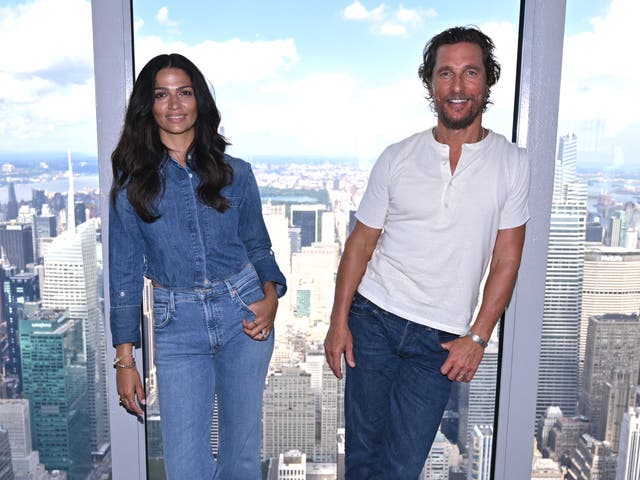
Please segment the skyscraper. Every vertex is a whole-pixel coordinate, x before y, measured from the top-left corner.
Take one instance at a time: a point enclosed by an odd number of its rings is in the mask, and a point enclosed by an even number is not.
[[[552,205],[546,273],[545,291],[536,412],[537,417],[542,416],[548,406],[559,406],[567,417],[575,415],[577,406],[580,315],[586,221],[586,185],[576,181],[576,170],[577,140],[575,135],[564,135],[559,142]]]
[[[583,285],[580,328],[580,370],[582,375],[586,348],[588,323],[591,316],[612,313],[630,314],[639,312],[640,306],[640,251],[600,246],[586,248],[584,262]]]
[[[616,472],[616,480],[632,480],[640,478],[640,408],[629,408],[622,421]]]
[[[491,480],[491,460],[493,431],[493,427],[489,425],[475,425],[473,429],[469,451],[469,459],[468,480]]]
[[[0,247],[4,249],[4,252],[10,264],[20,269],[25,269],[26,265],[34,261],[32,229],[31,224],[11,223],[0,224]]]
[[[60,469],[69,472],[70,480],[84,479],[90,467],[90,453],[88,441],[89,429],[87,414],[86,368],[82,359],[82,347],[77,330],[80,326],[80,322],[69,318],[64,312],[53,310],[41,310],[20,321],[20,344],[23,370],[24,394],[29,401],[34,447],[39,450],[42,461],[48,469]]]
[[[44,308],[68,310],[70,318],[81,320],[83,330],[84,346],[83,350],[86,357],[89,419],[91,423],[90,445],[93,457],[100,457],[108,452],[109,440],[109,430],[107,400],[106,365],[106,342],[104,324],[98,298],[98,284],[95,222],[91,220],[80,225],[73,231],[67,231],[56,237],[48,248],[44,261],[44,287],[41,293]]]
[[[7,220],[15,220],[18,215],[18,206],[17,199],[15,191],[14,183],[10,182],[8,186],[8,193],[7,216]]]
[[[299,450],[309,458],[315,453],[315,439],[316,417],[315,402],[311,387],[311,375],[299,367],[289,366],[283,366],[281,372],[272,373],[268,377],[264,395],[263,418],[263,459],[275,457],[290,450]]]
[[[26,302],[32,302],[40,300],[39,283],[37,274],[32,272],[20,272],[5,279],[2,292],[7,325],[8,355],[6,366],[6,374],[15,378],[21,381],[22,372],[20,356],[19,341],[19,311]],[[21,384],[18,391],[22,391]]]
[[[635,406],[635,388],[637,384],[640,355],[638,348],[640,344],[640,320],[638,315],[607,314],[590,317],[589,321],[585,359],[584,380],[580,389],[580,411],[591,421],[591,433],[597,440],[608,440],[616,450],[617,438],[606,438],[608,406],[618,414],[609,421],[610,436],[613,430],[619,431],[612,423],[621,424],[622,416],[629,406]],[[623,401],[623,407],[615,409],[615,401]]]
[[[12,458],[10,442],[9,441],[9,433],[4,427],[0,425],[0,479],[5,480],[14,480],[14,475],[11,458]]]
[[[594,479],[603,480],[615,480],[616,470],[616,455],[612,452],[608,443],[596,440],[591,436],[587,434],[582,434],[578,447],[571,459],[571,463],[564,479],[571,480],[590,480]]]
[[[344,381],[337,379],[325,361],[322,365],[322,375],[320,421],[321,425],[319,445],[315,460],[317,462],[325,462],[336,463],[338,454],[338,433],[339,429],[344,429]]]
[[[13,472],[20,478],[31,478],[30,475],[34,478],[40,478],[37,474],[43,471],[43,467],[40,463],[39,452],[32,449],[31,417],[29,411],[29,401],[26,399],[4,399],[0,401],[0,425],[7,429],[9,436],[9,442],[11,446]]]
[[[291,205],[291,225],[301,228],[301,247],[310,246],[321,238],[319,230],[319,219],[322,211],[326,210],[325,205]]]

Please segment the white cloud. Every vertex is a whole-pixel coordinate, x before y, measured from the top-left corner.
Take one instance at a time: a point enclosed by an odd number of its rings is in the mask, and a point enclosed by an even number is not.
[[[352,4],[348,5],[343,11],[343,17],[348,20],[367,21],[372,24],[371,30],[379,35],[390,36],[407,36],[409,28],[417,29],[421,26],[425,19],[437,17],[437,13],[434,8],[424,9],[410,9],[406,8],[401,5],[394,10],[384,3],[369,11],[359,0],[355,0]]]
[[[353,20],[361,20],[380,21],[384,16],[387,10],[387,6],[383,4],[369,11],[360,1],[356,0],[344,9],[343,14],[346,19]]]
[[[167,28],[167,32],[173,35],[180,35],[179,25],[181,23],[170,18],[169,14],[169,10],[167,6],[162,6],[156,14],[155,18],[158,23],[163,26]]]
[[[611,137],[632,125],[638,125],[638,111],[640,111],[640,99],[638,95],[638,78],[640,78],[640,66],[634,53],[636,42],[637,19],[640,15],[640,3],[636,0],[613,0],[607,12],[603,16],[591,19],[592,30],[566,37],[563,55],[563,66],[561,94],[561,116],[564,120],[560,127],[566,131],[571,129],[582,120],[601,118],[606,120],[605,135]]]
[[[0,91],[0,150],[50,150],[59,149],[61,145],[69,145],[76,151],[91,152],[96,150],[95,115],[95,96],[93,84],[93,62],[91,16],[91,7],[88,0],[37,0],[0,9],[0,83],[3,87]]]
[[[136,63],[140,69],[148,60],[156,55],[175,52],[185,55],[199,67],[216,88],[229,83],[257,83],[266,79],[277,77],[281,71],[285,71],[293,67],[298,61],[298,53],[293,39],[248,42],[234,39],[224,42],[205,41],[194,45],[190,45],[183,42],[167,42],[162,38],[153,36],[149,37],[136,37]]]

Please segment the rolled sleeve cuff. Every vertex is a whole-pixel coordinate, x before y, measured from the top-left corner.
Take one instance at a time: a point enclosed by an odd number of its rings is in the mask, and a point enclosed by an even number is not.
[[[286,279],[280,270],[274,258],[273,252],[270,252],[270,254],[253,263],[254,267],[259,278],[262,283],[263,284],[269,281],[274,282],[278,298],[282,297],[287,291]]]
[[[124,343],[133,343],[136,347],[140,347],[141,341],[140,325],[141,313],[141,306],[120,306],[120,307],[110,307],[110,319],[112,339],[113,346]]]

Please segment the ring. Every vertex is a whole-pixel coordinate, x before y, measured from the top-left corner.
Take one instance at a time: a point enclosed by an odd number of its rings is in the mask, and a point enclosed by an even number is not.
[[[254,327],[255,325],[257,328],[258,324],[256,320],[255,320],[253,320]]]
[[[265,330],[263,329],[261,332],[261,337],[262,339],[266,339],[269,335],[269,333]]]
[[[457,379],[458,381],[462,381],[465,377],[465,375],[463,374],[459,374],[461,375],[458,375]]]

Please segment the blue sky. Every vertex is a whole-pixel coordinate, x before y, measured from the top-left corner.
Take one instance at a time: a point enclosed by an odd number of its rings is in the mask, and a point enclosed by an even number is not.
[[[219,2],[190,0],[135,0],[133,8],[137,68],[155,54],[176,51],[191,57],[213,83],[227,136],[233,141],[232,153],[249,158],[265,155],[356,157],[370,162],[387,145],[435,122],[416,74],[425,41],[434,34],[451,25],[476,24],[495,39],[504,74],[492,94],[495,102],[485,117],[485,126],[508,135],[511,129],[519,0],[480,2],[473,0],[448,1],[290,0],[239,0]],[[21,47],[0,49],[0,152],[62,150],[95,153],[95,119],[93,93],[90,2],[86,0],[0,0],[0,44]],[[590,133],[596,123],[602,146],[591,146],[609,151],[617,136],[633,138],[638,127],[637,62],[628,60],[624,45],[635,45],[633,19],[640,15],[638,0],[568,0],[564,74],[560,135],[566,130]],[[630,147],[623,145],[616,162],[629,156]],[[631,108],[621,108],[632,101]]]

